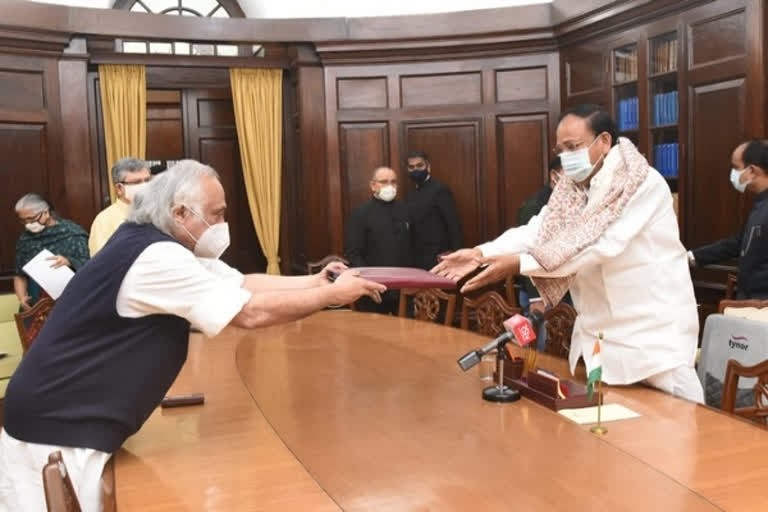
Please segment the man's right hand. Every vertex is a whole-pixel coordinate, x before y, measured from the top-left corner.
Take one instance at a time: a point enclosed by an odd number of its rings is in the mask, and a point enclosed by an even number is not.
[[[386,286],[359,277],[359,272],[352,270],[347,270],[340,275],[331,286],[334,288],[334,299],[333,303],[339,305],[344,305],[352,303],[364,295],[368,296],[377,303],[381,303],[381,293],[387,290]]]
[[[31,299],[31,297],[27,295],[19,299],[19,301],[24,312],[25,311],[29,311],[31,308],[29,302]]]
[[[441,262],[430,270],[431,272],[450,279],[454,281],[458,281],[479,267],[480,260],[483,256],[481,250],[474,248],[461,249],[441,257]]]

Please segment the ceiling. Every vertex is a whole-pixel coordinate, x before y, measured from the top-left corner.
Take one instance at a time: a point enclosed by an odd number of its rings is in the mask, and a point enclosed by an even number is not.
[[[365,0],[237,0],[248,17],[257,18],[281,18],[356,17],[401,15],[459,11],[533,4],[552,3],[553,0],[389,0],[385,2]],[[29,0],[36,2],[95,8],[110,8],[115,0]],[[147,4],[164,3],[170,0],[144,0]],[[198,0],[183,0],[194,4]],[[206,4],[211,0],[199,0]]]

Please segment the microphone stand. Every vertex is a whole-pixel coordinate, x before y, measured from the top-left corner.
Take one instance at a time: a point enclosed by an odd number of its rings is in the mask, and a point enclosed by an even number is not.
[[[496,360],[498,381],[496,386],[491,386],[484,389],[482,393],[483,399],[490,402],[505,403],[517,401],[521,398],[520,392],[505,385],[504,382],[504,372],[505,360],[509,360],[505,346],[508,340],[504,340],[497,345],[496,350],[497,356]]]

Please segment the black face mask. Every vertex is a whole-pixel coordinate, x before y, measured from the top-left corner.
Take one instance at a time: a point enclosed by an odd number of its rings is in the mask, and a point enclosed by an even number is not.
[[[410,179],[419,184],[424,182],[428,176],[428,171],[425,169],[413,169],[415,170],[409,171],[409,175]]]

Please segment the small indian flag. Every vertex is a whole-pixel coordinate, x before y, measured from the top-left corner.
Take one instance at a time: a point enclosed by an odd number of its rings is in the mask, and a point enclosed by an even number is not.
[[[602,334],[600,334],[594,345],[591,361],[591,369],[589,370],[587,384],[587,390],[588,400],[592,400],[593,390],[593,385],[602,379],[602,368],[600,352],[601,350],[600,342],[602,338]]]

